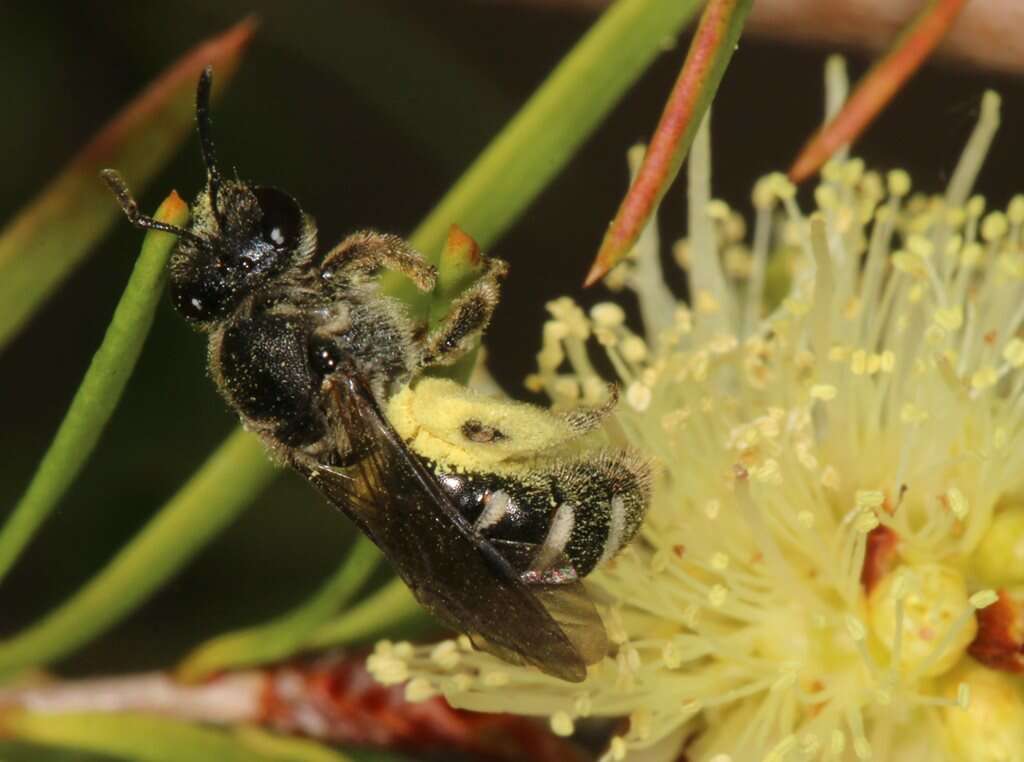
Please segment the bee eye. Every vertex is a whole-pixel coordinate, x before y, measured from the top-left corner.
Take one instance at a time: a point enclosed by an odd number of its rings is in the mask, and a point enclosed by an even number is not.
[[[295,248],[298,244],[302,226],[302,213],[296,201],[279,189],[268,187],[255,187],[254,192],[262,213],[261,222],[261,230],[264,241],[279,251]]]

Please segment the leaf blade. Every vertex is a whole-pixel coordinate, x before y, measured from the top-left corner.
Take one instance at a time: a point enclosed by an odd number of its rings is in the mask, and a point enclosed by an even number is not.
[[[954,23],[967,0],[931,0],[900,34],[889,49],[857,84],[852,94],[837,114],[814,133],[801,150],[787,173],[791,181],[799,183],[807,179],[825,164],[827,160],[843,146],[854,142],[923,64]]]
[[[620,0],[610,7],[565,57],[509,123],[499,133],[411,235],[410,242],[436,264],[451,224],[458,224],[487,250],[508,230],[547,183],[551,181],[665,46],[665,39],[674,36],[697,11],[701,0]],[[403,276],[388,273],[381,279],[385,292],[398,296],[411,305],[415,314],[425,314],[429,307],[429,297],[417,293]]]
[[[144,240],[141,252],[101,344],[94,357],[49,448],[44,455],[25,492],[0,530],[0,580],[4,577],[19,555],[86,463],[116,407],[135,366],[152,323],[166,277],[166,264],[176,241],[175,236],[151,230]],[[185,224],[189,216],[188,205],[173,191],[155,213],[158,220],[180,226]]]
[[[207,542],[235,518],[267,485],[275,473],[262,446],[254,436],[239,429],[225,441],[131,541],[126,544],[103,569],[67,600],[34,625],[0,642],[0,678],[30,665],[48,663],[68,653],[106,631],[146,599],[168,578],[179,570]]]
[[[603,240],[598,253],[584,283],[584,288],[595,284],[629,253],[675,179],[732,56],[753,0],[710,0],[703,14],[679,75],[664,109],[640,168]]]
[[[152,82],[149,87],[103,127],[56,178],[0,232],[0,330],[0,352],[47,298],[83,259],[120,214],[96,178],[100,169],[116,165],[131,177],[136,188],[141,188],[160,169],[190,132],[193,115],[192,94],[200,71],[208,62],[218,66],[218,92],[230,78],[255,30],[256,22],[248,17],[218,36],[197,45]]]

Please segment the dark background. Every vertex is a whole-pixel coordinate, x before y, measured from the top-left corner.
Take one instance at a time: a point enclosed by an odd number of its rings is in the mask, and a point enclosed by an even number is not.
[[[285,187],[318,219],[324,246],[361,226],[407,234],[593,21],[587,14],[466,0],[377,0],[291,3],[179,0],[174,3],[0,3],[1,151],[0,226],[37,193],[103,122],[186,49],[255,10],[264,22],[215,116],[221,162],[247,178]],[[137,531],[235,425],[204,373],[204,344],[164,302],[134,378],[95,458],[0,589],[0,636],[8,635],[46,613],[91,576]],[[304,485],[285,475],[182,574],[132,617],[61,665],[65,674],[162,667],[214,632],[263,620],[302,599],[342,556],[351,530]],[[532,367],[546,300],[575,293],[626,185],[625,150],[649,135],[684,56],[685,41],[665,54],[493,252],[513,265],[490,337],[491,367],[506,389],[517,390]],[[49,441],[105,329],[142,238],[122,221],[0,358],[0,515],[13,506]],[[741,45],[719,93],[713,123],[715,195],[746,211],[752,182],[763,173],[784,168],[821,116],[824,51],[749,40]],[[1004,94],[1004,126],[978,184],[1000,206],[1024,184],[1018,142],[1024,117],[1022,81],[935,64],[919,75],[856,149],[873,167],[910,169],[917,188],[941,189],[976,118],[981,91],[994,87]],[[141,198],[150,209],[173,187],[189,198],[203,179],[196,141],[192,138]],[[685,194],[680,188],[668,195],[660,218],[667,241],[684,234]],[[863,72],[867,58],[851,52],[851,75]]]

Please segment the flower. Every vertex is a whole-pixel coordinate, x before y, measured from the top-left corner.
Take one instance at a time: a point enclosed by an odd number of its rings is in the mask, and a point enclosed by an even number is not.
[[[600,303],[587,313],[568,298],[553,301],[531,387],[547,392],[557,408],[596,403],[605,387],[594,366],[600,351],[625,390],[613,437],[646,451],[661,465],[652,504],[639,539],[590,578],[614,648],[581,685],[569,684],[472,650],[465,638],[431,647],[380,643],[370,665],[382,681],[407,681],[410,698],[442,693],[460,708],[548,715],[553,731],[568,736],[579,718],[628,716],[628,729],[612,739],[603,759],[675,760],[703,761],[1024,759],[1024,680],[983,649],[972,659],[972,643],[1014,649],[1013,631],[993,634],[978,613],[998,601],[1020,610],[1024,557],[1024,341],[1018,337],[1024,318],[1024,196],[1014,197],[1005,211],[987,211],[984,198],[968,195],[998,118],[998,98],[987,94],[981,120],[944,194],[913,196],[906,172],[869,172],[859,159],[837,159],[824,170],[812,215],[801,212],[792,185],[781,174],[763,178],[752,192],[756,217],[750,246],[740,216],[710,196],[707,125],[690,154],[690,236],[674,250],[689,279],[690,303],[679,302],[665,287],[653,226],[612,282],[636,292],[644,332],[635,334],[618,304]]]

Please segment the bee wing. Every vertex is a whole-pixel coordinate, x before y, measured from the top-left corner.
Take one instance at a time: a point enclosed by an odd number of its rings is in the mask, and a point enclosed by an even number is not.
[[[609,643],[603,623],[591,598],[578,578],[572,564],[564,554],[557,555],[546,568],[537,569],[534,564],[540,550],[539,545],[523,542],[491,539],[490,543],[496,548],[503,558],[511,564],[520,580],[525,576],[539,581],[526,583],[528,589],[556,622],[580,654],[585,664],[592,664],[602,659],[609,651]],[[560,580],[555,582],[541,580]]]
[[[603,642],[604,632],[602,621],[577,580],[558,586],[525,584],[516,568],[494,545],[476,534],[439,485],[435,476],[411,453],[383,415],[369,390],[359,378],[350,374],[338,381],[333,389],[338,419],[345,429],[358,462],[344,469],[301,469],[306,477],[346,514],[384,551],[420,602],[449,627],[469,634],[475,644],[507,660],[531,664],[549,674],[574,683],[584,680],[587,666],[605,654],[595,654],[594,636],[582,637],[578,633],[586,627],[596,628]]]

